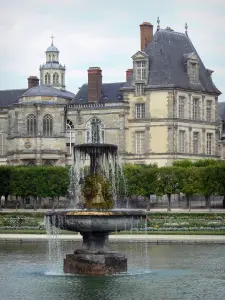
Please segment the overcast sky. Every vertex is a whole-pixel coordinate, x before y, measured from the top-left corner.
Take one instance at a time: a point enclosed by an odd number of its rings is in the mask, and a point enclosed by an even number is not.
[[[215,71],[212,76],[217,87],[225,94],[225,62],[224,58],[225,48],[225,0],[180,0],[160,1],[144,0],[140,1],[130,0],[39,0],[35,1],[27,0],[0,0],[0,89],[6,89],[27,88],[27,76],[34,75],[39,76],[39,67],[45,60],[45,51],[51,42],[50,37],[52,33],[56,36],[54,43],[60,51],[60,62],[66,65],[66,85],[68,90],[76,93],[79,86],[87,81],[87,69],[91,66],[100,66],[103,71],[103,82],[113,82],[124,81],[126,69],[132,67],[131,56],[140,49],[139,25],[144,21],[149,21],[154,24],[154,31],[157,25],[156,20],[159,15],[162,29],[168,26],[177,31],[184,32],[184,23],[188,23],[188,34],[206,67]],[[219,101],[225,101],[225,95],[221,95]]]

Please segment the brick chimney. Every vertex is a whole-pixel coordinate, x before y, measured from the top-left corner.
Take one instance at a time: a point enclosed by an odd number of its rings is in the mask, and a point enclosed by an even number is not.
[[[132,75],[133,71],[133,69],[127,69],[126,74],[126,82],[128,82],[129,77]]]
[[[88,70],[88,102],[97,102],[99,101],[101,96],[102,82],[102,70],[98,67],[90,67]]]
[[[39,85],[39,79],[35,76],[30,76],[28,79],[28,88],[30,89],[31,88]]]
[[[149,22],[143,22],[140,26],[140,37],[141,47],[141,51],[144,51],[145,47],[152,41],[153,37],[153,25]]]

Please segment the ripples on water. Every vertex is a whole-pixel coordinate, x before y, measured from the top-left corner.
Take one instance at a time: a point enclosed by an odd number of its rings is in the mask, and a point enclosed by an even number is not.
[[[29,242],[23,243],[11,242],[4,243],[0,241],[0,300],[72,300],[147,300],[174,300],[178,299],[187,300],[220,300],[225,298],[225,275],[224,245],[150,245],[146,243],[129,243],[113,244],[112,249],[127,253],[129,268],[128,273],[118,275],[97,277],[64,275],[62,272],[62,261],[49,261],[47,243],[42,242],[34,243]],[[76,242],[65,242],[62,246],[62,256],[66,253],[72,253],[77,246]]]

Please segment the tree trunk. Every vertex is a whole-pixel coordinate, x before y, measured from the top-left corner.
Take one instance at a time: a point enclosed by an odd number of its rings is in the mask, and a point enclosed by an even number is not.
[[[26,201],[24,196],[21,196],[21,204],[22,208],[25,208],[26,210]]]
[[[42,208],[42,197],[38,197],[39,207],[38,206],[39,209]]]
[[[35,212],[37,209],[37,197],[35,197],[37,196],[33,197],[33,206]]]
[[[56,206],[58,210],[59,207],[59,198],[61,197],[57,197],[57,205]]]
[[[167,211],[171,211],[171,194],[169,194],[167,195],[168,199],[168,206]]]
[[[184,195],[186,196],[186,208],[189,208],[190,204],[190,197],[188,195]]]
[[[205,198],[206,208],[208,208],[211,212],[211,205],[210,196],[205,196]]]
[[[189,211],[191,211],[191,198],[188,194],[187,198],[188,206]]]
[[[56,209],[55,208],[55,198],[53,196],[52,201],[52,210]]]
[[[180,208],[181,195],[179,191],[178,196],[178,207]]]
[[[225,208],[225,194],[223,197],[223,208]]]
[[[5,197],[5,208],[7,208],[8,204],[8,198],[9,194],[6,194]]]
[[[148,202],[147,203],[147,209],[145,210],[150,211],[151,207],[151,201],[150,203],[151,199],[151,195],[150,194],[148,199],[147,197]]]
[[[16,196],[16,211],[18,208],[18,196]]]

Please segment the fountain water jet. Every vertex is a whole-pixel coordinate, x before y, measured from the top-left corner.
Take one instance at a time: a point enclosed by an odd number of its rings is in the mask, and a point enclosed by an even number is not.
[[[75,200],[76,205],[83,205],[86,209],[72,209],[61,211],[50,211],[46,215],[52,225],[58,228],[71,231],[78,232],[83,236],[83,243],[81,248],[74,251],[74,254],[67,254],[64,260],[64,272],[74,274],[102,275],[118,273],[127,271],[127,259],[125,255],[108,250],[108,245],[107,245],[109,233],[127,230],[137,226],[144,214],[142,211],[119,210],[113,210],[116,201],[115,174],[118,168],[117,163],[117,146],[108,144],[82,144],[74,147],[74,164],[71,172],[72,176],[70,190]],[[89,156],[90,162],[89,173],[85,175],[85,162]]]

